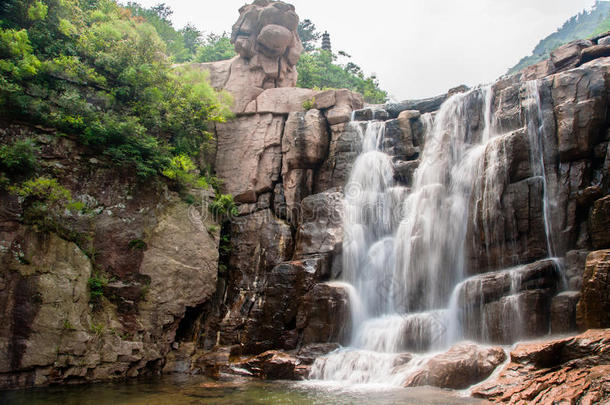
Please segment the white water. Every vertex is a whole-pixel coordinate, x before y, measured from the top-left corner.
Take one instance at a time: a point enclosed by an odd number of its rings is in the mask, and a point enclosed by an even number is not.
[[[413,187],[408,191],[394,184],[392,158],[383,151],[384,122],[350,123],[362,136],[362,152],[355,162],[346,188],[343,253],[343,281],[353,286],[352,331],[351,345],[316,360],[309,378],[354,383],[379,383],[399,385],[431,354],[421,354],[405,364],[403,352],[441,350],[464,338],[468,331],[477,330],[481,340],[488,341],[487,316],[475,298],[464,310],[463,297],[481,297],[484,291],[476,279],[465,279],[467,261],[466,238],[470,228],[482,236],[486,249],[494,246],[503,252],[512,248],[504,245],[503,229],[496,220],[501,211],[501,197],[508,180],[506,170],[505,141],[510,134],[501,134],[496,130],[492,108],[492,90],[491,86],[452,96],[444,103],[434,119],[428,114],[423,117],[426,129],[425,142],[419,167],[414,174]],[[531,152],[532,175],[543,177],[543,208],[548,255],[553,256],[541,136],[542,116],[537,84],[526,83],[526,120]],[[510,294],[500,300],[502,319],[512,336],[518,338],[523,323],[518,292],[520,288],[520,267],[503,272],[510,282]],[[477,324],[465,323],[462,312],[473,312]],[[501,265],[512,266],[510,261]]]

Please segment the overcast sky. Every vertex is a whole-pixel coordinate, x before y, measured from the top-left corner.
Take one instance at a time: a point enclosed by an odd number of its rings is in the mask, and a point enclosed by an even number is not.
[[[352,61],[361,66],[367,74],[375,73],[383,89],[388,91],[392,99],[400,100],[434,96],[460,84],[473,85],[492,81],[502,75],[522,57],[530,54],[538,41],[556,30],[569,17],[593,5],[595,0],[383,0],[371,1],[337,0],[286,0],[294,5],[301,20],[308,18],[322,31],[330,32],[333,51],[343,50],[352,55]],[[147,7],[163,2],[172,8],[174,25],[179,28],[190,22],[201,30],[218,33],[230,30],[238,15],[238,9],[247,2],[243,0],[138,0],[140,4]]]

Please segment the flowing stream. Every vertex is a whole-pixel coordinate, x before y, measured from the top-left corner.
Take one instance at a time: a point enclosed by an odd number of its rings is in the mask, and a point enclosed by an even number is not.
[[[517,293],[520,286],[521,268],[511,261],[511,246],[504,246],[503,230],[496,219],[501,210],[501,197],[508,180],[505,142],[510,133],[502,134],[495,125],[491,85],[449,97],[433,119],[428,113],[422,117],[426,124],[425,142],[410,190],[395,183],[392,157],[384,151],[385,123],[380,121],[360,122],[353,121],[349,124],[362,135],[362,151],[355,162],[346,188],[343,253],[343,281],[351,286],[352,332],[350,345],[316,360],[310,375],[310,379],[338,381],[343,383],[401,385],[409,374],[436,351],[444,349],[464,338],[469,327],[477,330],[482,341],[488,340],[484,315],[476,325],[467,325],[459,315],[460,296],[482,294],[480,281],[468,277],[467,237],[471,228],[484,238],[485,246],[494,246],[502,252],[500,266],[508,269],[496,272],[509,281],[510,293],[502,302],[506,326],[518,338],[522,322]],[[540,97],[536,82],[525,83],[524,101],[532,176],[542,178],[543,209],[548,256],[552,257],[551,225],[548,218],[549,202],[545,176]],[[419,352],[410,362],[406,352]],[[481,311],[481,307],[473,305],[470,311]]]

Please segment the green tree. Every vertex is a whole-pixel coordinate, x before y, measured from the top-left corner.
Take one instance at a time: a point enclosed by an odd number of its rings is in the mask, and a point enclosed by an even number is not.
[[[371,103],[384,103],[387,99],[387,93],[379,88],[379,84],[375,75],[366,77],[359,66],[351,62],[345,65],[335,63],[337,57],[329,51],[319,49],[313,52],[307,53],[303,53],[297,65],[298,75],[298,79],[297,86],[305,88],[317,88],[321,89],[332,88],[346,88],[363,94],[365,101]]]
[[[55,128],[60,132],[73,134],[94,153],[106,155],[120,166],[133,168],[142,177],[160,175],[171,165],[173,156],[185,155],[195,160],[212,138],[208,128],[211,122],[225,120],[229,115],[229,98],[214,91],[208,83],[204,73],[184,71],[173,67],[169,43],[162,33],[175,32],[167,20],[171,11],[162,5],[146,11],[132,4],[125,9],[112,0],[45,0],[42,5],[39,0],[9,0],[1,5],[0,36],[0,116],[6,120],[19,119]],[[3,156],[4,171],[9,169]]]
[[[310,19],[305,19],[299,23],[297,31],[303,45],[305,51],[309,52],[314,51],[317,47],[317,41],[320,39],[321,35],[317,30],[315,25]]]
[[[226,32],[221,35],[219,35],[212,33],[207,36],[203,44],[198,49],[195,57],[195,61],[200,62],[211,62],[229,59],[237,55],[236,54],[234,47],[230,42],[230,38]]]

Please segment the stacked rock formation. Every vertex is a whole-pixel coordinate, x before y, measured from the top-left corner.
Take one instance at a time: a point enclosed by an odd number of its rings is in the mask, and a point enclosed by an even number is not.
[[[239,56],[227,61],[198,64],[200,68],[210,71],[212,86],[229,91],[234,98],[233,112],[243,112],[248,104],[266,89],[295,86],[297,79],[296,65],[303,50],[303,46],[297,33],[297,29],[299,20],[292,5],[279,1],[257,0],[252,4],[243,6],[239,11],[240,15],[232,30],[231,42]]]

